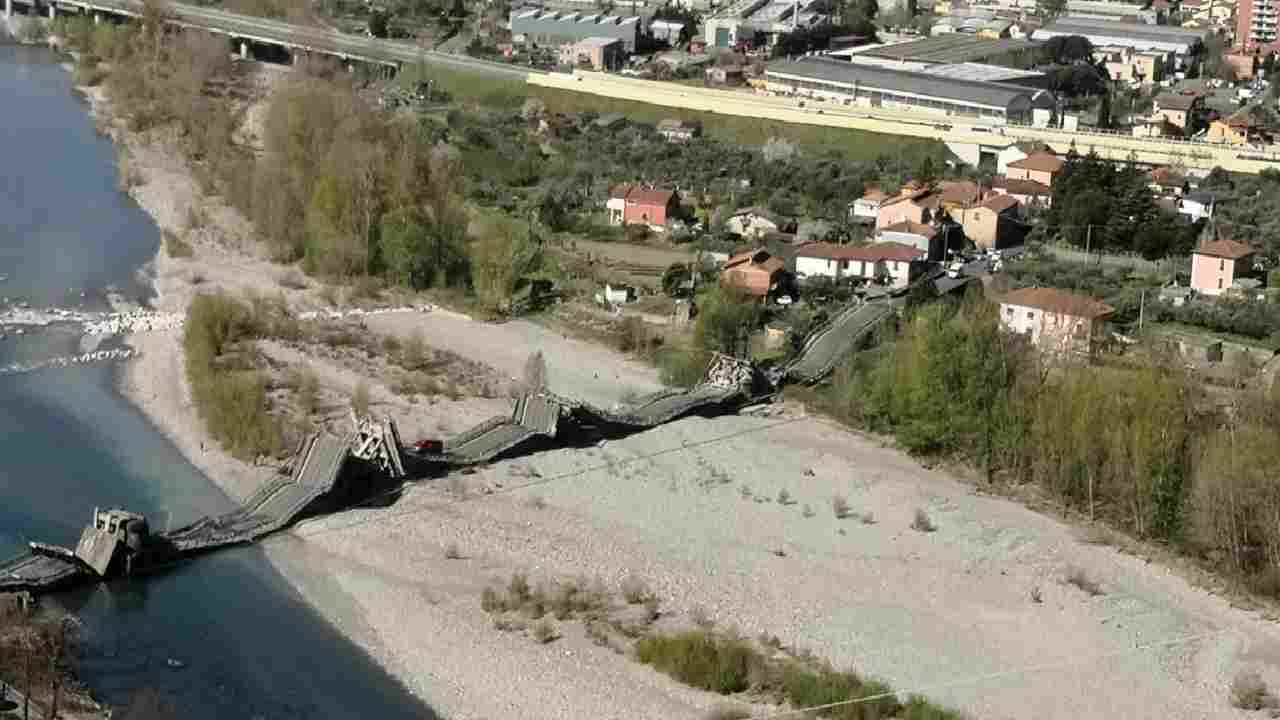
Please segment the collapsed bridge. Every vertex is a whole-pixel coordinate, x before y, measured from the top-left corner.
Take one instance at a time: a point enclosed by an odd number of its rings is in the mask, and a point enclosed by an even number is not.
[[[377,493],[379,484],[440,468],[462,467],[483,463],[539,442],[592,435],[619,435],[650,428],[689,414],[725,412],[773,391],[751,362],[716,354],[699,384],[688,390],[665,390],[608,410],[539,390],[518,397],[511,415],[497,416],[441,444],[436,452],[405,453],[394,421],[352,416],[354,430],[341,436],[324,431],[307,438],[293,455],[292,470],[270,480],[233,512],[200,520],[173,530],[153,534],[144,516],[121,509],[96,510],[74,549],[32,542],[27,553],[0,564],[0,593],[47,593],[81,583],[158,571],[202,552],[255,541],[285,528],[302,518],[349,507]],[[351,472],[348,467],[353,461],[363,466],[364,472]]]

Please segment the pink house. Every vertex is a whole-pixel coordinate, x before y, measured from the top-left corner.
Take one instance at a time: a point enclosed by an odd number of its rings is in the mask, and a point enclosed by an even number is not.
[[[937,193],[926,188],[920,188],[909,184],[897,195],[882,202],[877,214],[876,226],[877,230],[904,222],[920,224],[932,224],[939,207],[939,199]]]
[[[1191,288],[1197,292],[1211,296],[1217,296],[1230,289],[1234,280],[1250,268],[1255,249],[1248,245],[1230,240],[1216,240],[1202,243],[1192,254]]]
[[[1062,171],[1065,162],[1052,153],[1046,152],[1038,152],[1020,160],[1008,163],[1006,174],[1007,180],[1026,180],[1036,182],[1051,188],[1054,177]]]

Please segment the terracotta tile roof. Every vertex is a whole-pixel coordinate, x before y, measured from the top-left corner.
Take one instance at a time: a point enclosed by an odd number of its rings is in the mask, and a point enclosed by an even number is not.
[[[861,199],[867,200],[873,202],[882,202],[890,196],[878,187],[871,187],[866,189]]]
[[[1041,287],[1019,289],[1006,294],[999,300],[1005,304],[1040,309],[1049,312],[1077,317],[1096,318],[1107,316],[1115,312],[1113,307],[1089,297],[1075,294],[1052,288]]]
[[[1190,110],[1196,105],[1200,98],[1198,94],[1187,95],[1166,93],[1160,95],[1155,98],[1155,104],[1158,108],[1163,110],[1186,111]]]
[[[1153,183],[1164,185],[1171,185],[1175,184],[1180,185],[1185,181],[1185,177],[1166,166],[1160,166],[1151,170],[1149,174]]]
[[[860,257],[855,259],[861,259],[865,261],[891,261],[908,262],[919,259],[925,255],[924,251],[912,246],[896,242],[882,242],[858,248]]]
[[[1257,251],[1249,245],[1231,240],[1216,240],[1202,243],[1194,250],[1194,253],[1219,258],[1237,260],[1253,254]]]
[[[665,189],[633,189],[626,196],[626,202],[646,205],[665,206],[674,196],[674,191]]]
[[[998,178],[992,185],[996,188],[1005,190],[1009,194],[1025,196],[1049,196],[1053,193],[1050,187],[1036,181],[1016,179]]]
[[[1044,152],[1038,152],[1020,160],[1008,163],[1008,167],[1036,171],[1055,173],[1061,171],[1065,162],[1052,153]]]
[[[940,182],[940,189],[939,198],[941,202],[968,205],[978,202],[981,196],[982,190],[978,184],[971,181]]]
[[[634,187],[632,184],[627,183],[623,183],[610,188],[610,197],[613,199],[625,199]]]
[[[989,209],[997,213],[1001,213],[1017,206],[1020,204],[1017,199],[1009,195],[1001,195],[997,194],[990,197],[982,203],[982,207]]]
[[[824,242],[816,242],[806,244],[798,248],[795,253],[797,257],[817,258],[833,260],[860,260],[859,251],[863,248],[852,245],[840,245]]]
[[[879,232],[894,232],[915,234],[927,238],[933,238],[936,234],[937,230],[931,226],[914,222],[909,220],[905,220],[882,228]]]

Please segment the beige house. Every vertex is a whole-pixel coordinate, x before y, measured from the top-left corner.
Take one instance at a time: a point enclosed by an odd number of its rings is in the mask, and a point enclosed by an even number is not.
[[[1006,294],[1000,301],[1000,315],[1002,326],[1010,332],[1026,336],[1034,346],[1044,351],[1056,354],[1092,354],[1106,335],[1108,318],[1114,313],[1114,308],[1087,296],[1078,295],[1053,288],[1024,288]]]
[[[1196,94],[1189,95],[1166,93],[1155,97],[1151,120],[1163,120],[1185,132],[1193,130],[1197,114],[1203,109],[1203,98]]]
[[[1211,296],[1218,296],[1230,289],[1234,281],[1250,269],[1255,249],[1246,244],[1230,240],[1216,240],[1201,243],[1192,256],[1191,287],[1197,292]]]
[[[1093,55],[1095,62],[1103,65],[1109,77],[1116,81],[1127,83],[1139,82],[1143,85],[1150,86],[1163,79],[1164,69],[1164,57],[1161,53],[1137,51],[1133,48],[1106,46],[1095,50]]]
[[[624,44],[621,39],[606,37],[590,37],[578,41],[562,44],[559,49],[559,64],[572,67],[587,66],[596,71],[611,70],[620,68],[625,58]]]
[[[1061,173],[1065,162],[1051,152],[1037,152],[1023,159],[1007,163],[1006,180],[1025,180],[1039,183],[1048,187],[1052,187],[1054,177]]]
[[[964,234],[979,248],[986,250],[999,250],[1014,244],[1014,240],[1020,236],[1017,212],[1020,204],[1017,199],[1009,195],[995,194],[976,207],[965,213],[963,223]]]
[[[876,229],[904,222],[911,222],[921,224],[931,224],[935,219],[940,206],[938,194],[931,190],[910,184],[897,195],[882,202],[877,214]]]

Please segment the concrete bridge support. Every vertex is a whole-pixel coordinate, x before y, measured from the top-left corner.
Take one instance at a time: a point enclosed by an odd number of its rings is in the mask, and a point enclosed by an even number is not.
[[[239,46],[239,57],[242,59],[249,59],[249,49],[247,41],[240,41]]]
[[[12,17],[12,10],[13,0],[5,0],[4,5],[4,16],[7,20]]]
[[[48,18],[53,21],[56,17],[56,6],[54,3],[50,3],[48,7]]]

